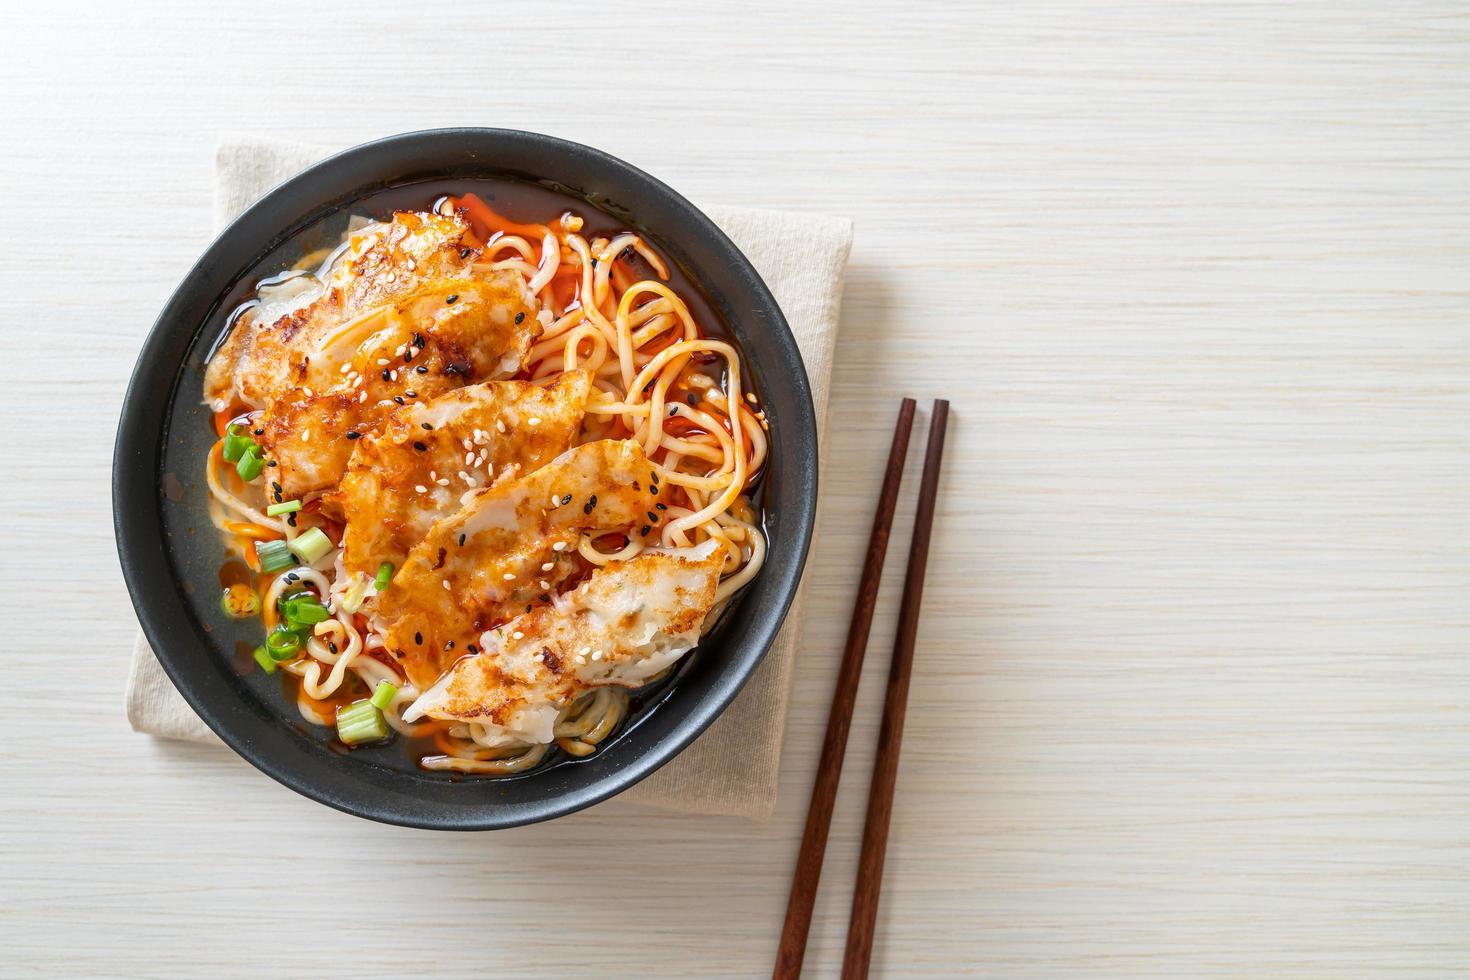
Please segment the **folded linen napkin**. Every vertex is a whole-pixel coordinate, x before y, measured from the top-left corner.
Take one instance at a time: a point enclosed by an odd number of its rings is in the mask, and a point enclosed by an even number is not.
[[[775,806],[780,753],[804,607],[804,581],[770,652],[743,691],[709,730],[666,766],[624,794],[625,799],[687,812],[767,817]],[[824,428],[842,282],[853,233],[849,220],[809,214],[711,206],[704,209],[755,265],[784,311],[802,353],[812,389],[820,434]],[[315,146],[259,138],[233,137],[222,140],[216,158],[216,216],[221,226],[277,184],[328,155],[328,150]],[[172,685],[141,633],[136,640],[126,698],[128,719],[135,730],[164,738],[218,742],[217,737],[193,712]]]

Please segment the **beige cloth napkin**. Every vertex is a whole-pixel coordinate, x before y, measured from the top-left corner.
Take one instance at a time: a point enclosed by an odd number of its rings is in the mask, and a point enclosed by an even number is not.
[[[770,653],[739,696],[704,735],[658,772],[623,794],[625,799],[689,812],[767,817],[775,805],[780,754],[804,604],[804,581]],[[818,215],[711,206],[704,209],[755,265],[784,311],[802,353],[813,393],[820,433],[824,428],[842,282],[852,237],[851,221]],[[246,137],[227,137],[221,142],[216,159],[217,182],[216,215],[221,226],[277,184],[326,156],[329,151],[317,146]],[[217,737],[192,711],[172,685],[141,634],[135,645],[126,699],[128,719],[135,730],[164,738],[218,742]]]

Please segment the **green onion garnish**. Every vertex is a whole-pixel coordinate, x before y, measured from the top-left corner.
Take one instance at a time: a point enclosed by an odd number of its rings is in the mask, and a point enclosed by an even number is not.
[[[392,578],[395,569],[393,563],[389,562],[383,562],[378,569],[374,581],[375,588],[379,591],[386,589]]]
[[[255,547],[261,570],[264,574],[271,574],[296,565],[296,560],[287,542],[280,540],[265,542],[256,542]]]
[[[224,439],[223,456],[227,462],[235,463],[239,461],[247,450],[256,449],[258,454],[258,446],[254,439],[240,431],[239,426],[231,424]]]
[[[338,738],[346,744],[354,745],[386,739],[390,733],[382,712],[369,700],[355,702],[349,707],[338,709],[336,717]]]
[[[220,599],[222,611],[232,619],[242,619],[256,615],[260,609],[259,595],[247,585],[236,583],[224,589]]]
[[[266,674],[273,674],[276,670],[276,664],[269,654],[268,649],[264,646],[259,646],[254,650],[253,655],[255,660]]]
[[[278,600],[278,606],[288,627],[293,629],[308,628],[329,619],[331,615],[328,609],[319,602],[315,596],[310,593],[299,593]]]
[[[369,701],[372,705],[380,710],[386,710],[396,694],[398,690],[397,686],[387,681],[380,681],[376,687]]]
[[[293,539],[288,543],[288,547],[306,564],[311,564],[326,555],[334,546],[331,541],[321,529],[314,527]]]
[[[269,505],[266,510],[267,515],[273,517],[295,512],[300,511],[303,503],[298,499]]]
[[[240,457],[236,467],[237,474],[247,483],[257,478],[263,469],[263,460],[258,451],[258,447],[252,444]]]
[[[266,649],[272,659],[279,662],[293,659],[300,650],[302,645],[302,640],[298,633],[284,626],[279,626],[267,636]]]

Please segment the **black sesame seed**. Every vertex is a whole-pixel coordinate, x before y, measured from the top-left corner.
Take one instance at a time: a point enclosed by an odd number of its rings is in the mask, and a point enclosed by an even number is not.
[[[640,530],[640,535],[645,536],[649,533],[651,529],[650,525],[644,525]]]
[[[391,375],[389,369],[384,369],[381,374],[382,380],[386,382],[391,381]]]
[[[515,317],[514,321],[517,325],[523,322],[525,318],[525,312],[518,312]]]
[[[561,504],[565,505],[570,503],[572,499],[572,494],[567,494],[562,497]]]
[[[287,517],[288,523],[291,527],[296,527],[297,523],[296,514],[292,513]]]
[[[419,645],[423,643],[421,632],[415,632],[415,643]]]
[[[264,429],[254,429],[254,435],[259,436],[264,435]]]
[[[355,440],[360,437],[360,433],[354,431],[350,431],[346,433],[346,438],[350,440]]]
[[[427,450],[426,444],[420,441],[415,441],[413,444],[414,449],[420,452],[423,452]]]
[[[658,515],[651,511],[646,512],[648,518],[650,522],[657,523],[659,519]]]
[[[473,249],[469,247],[465,247],[461,249],[459,254],[461,259],[466,259],[473,254]]]
[[[404,395],[409,398],[417,398],[417,393],[413,390],[405,390]]]
[[[585,514],[590,514],[596,505],[597,499],[596,494],[590,496],[583,509]]]
[[[338,649],[335,642],[329,640],[328,644],[330,652],[334,654],[338,653]]]
[[[445,650],[452,650],[455,645],[455,641],[451,640],[445,644]]]
[[[426,422],[421,422],[421,428],[428,431],[432,431],[433,428],[431,424]]]
[[[652,496],[658,496],[659,492],[659,487],[655,485],[650,487],[650,492]]]
[[[661,511],[667,510],[667,506],[661,502],[655,504],[655,509]]]
[[[394,396],[393,401],[397,404],[401,406],[407,404],[402,396]]]
[[[428,367],[425,365],[420,365],[415,369],[417,373],[424,374],[428,373]]]
[[[272,481],[270,485],[271,485],[272,490],[279,494],[282,490],[282,486],[278,482]]]
[[[660,482],[659,476],[657,471],[651,471],[650,476],[650,480],[651,484],[656,485]]]
[[[690,406],[696,406],[698,403],[698,399],[697,395],[691,392],[687,396],[687,401]]]
[[[447,305],[453,304],[459,299],[458,294],[452,294],[447,297],[445,301]]]
[[[538,597],[541,602],[549,602],[550,598],[548,594],[543,593]],[[531,608],[529,605],[526,610],[529,612]]]
[[[474,644],[467,644],[467,650],[472,653],[477,654],[480,652],[479,648]]]
[[[270,467],[275,467],[278,465],[276,460],[269,460],[266,465]]]
[[[466,535],[463,533],[461,533],[458,538],[458,544],[462,547],[465,543],[466,539]]]

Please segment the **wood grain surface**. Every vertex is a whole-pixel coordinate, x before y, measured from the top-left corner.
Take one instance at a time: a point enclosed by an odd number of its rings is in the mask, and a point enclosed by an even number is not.
[[[5,695],[0,737],[0,974],[199,976],[758,976],[769,971],[892,416],[899,396],[948,397],[953,408],[874,951],[874,974],[895,977],[1418,977],[1463,975],[1470,961],[1470,7],[1451,2],[1151,3],[1141,2],[567,5],[565,4],[30,4],[7,11],[0,69],[0,358]],[[825,504],[776,818],[764,824],[657,813],[614,801],[558,823],[487,836],[453,836],[373,826],[296,797],[220,749],[156,743],[129,732],[120,705],[133,619],[113,551],[107,483],[119,397],[154,314],[211,236],[212,150],[221,131],[247,130],[340,145],[414,128],[457,124],[529,127],[604,147],[700,200],[851,215],[858,222],[834,381]],[[814,919],[807,974],[838,971],[902,565],[890,561]],[[905,549],[912,508],[901,506],[894,553]]]

